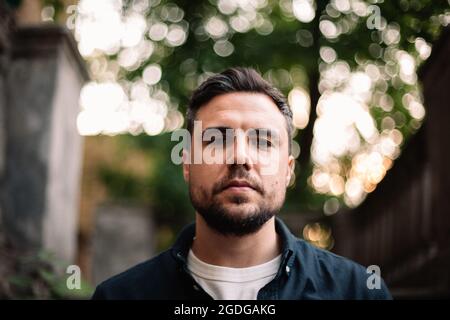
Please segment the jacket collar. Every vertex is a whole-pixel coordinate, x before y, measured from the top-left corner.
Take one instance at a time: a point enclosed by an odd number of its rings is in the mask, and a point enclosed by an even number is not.
[[[195,233],[195,222],[193,222],[188,225],[184,227],[178,236],[171,250],[173,256],[177,261],[182,262],[185,267],[187,263],[187,257],[192,244]],[[287,264],[288,266],[293,262],[291,262],[295,248],[296,237],[292,234],[288,228],[284,223],[279,217],[275,217],[275,228],[277,233],[281,236],[282,244],[282,262],[281,267]]]

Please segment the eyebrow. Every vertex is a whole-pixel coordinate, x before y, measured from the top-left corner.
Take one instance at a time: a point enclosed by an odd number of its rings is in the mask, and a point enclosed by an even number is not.
[[[228,128],[229,129],[233,130],[233,128],[229,127],[221,126],[217,126],[219,127],[209,127],[203,130],[202,133],[202,140],[204,140],[205,134],[210,131],[213,130],[219,130],[224,137],[227,133]]]
[[[210,130],[218,130],[223,133],[225,133],[227,129],[235,130],[233,128],[229,127],[221,126],[217,126],[219,127],[209,127],[203,130],[202,134],[206,134],[204,133]]]
[[[275,138],[275,139],[279,138],[279,136],[278,131],[267,128],[251,128],[249,129],[255,131],[258,136],[262,133],[267,133],[267,137],[270,138]],[[224,136],[226,134],[226,130],[229,129],[234,130],[234,128],[223,126],[218,126],[216,127],[209,127],[203,130],[202,135],[203,138],[205,134],[205,133],[210,130],[217,130],[221,132]]]
[[[267,133],[267,137],[269,138],[273,138],[278,139],[279,137],[278,132],[275,130],[274,130],[267,128],[252,128],[259,136],[262,133]]]

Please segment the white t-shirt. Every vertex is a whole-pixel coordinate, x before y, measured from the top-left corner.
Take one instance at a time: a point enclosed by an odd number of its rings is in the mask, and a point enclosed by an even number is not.
[[[241,268],[235,268],[212,265],[204,262],[195,256],[192,250],[190,250],[188,256],[187,262],[189,271],[198,284],[212,297],[216,300],[256,300],[258,291],[274,278],[279,268],[281,261],[281,254],[270,261],[256,266]]]

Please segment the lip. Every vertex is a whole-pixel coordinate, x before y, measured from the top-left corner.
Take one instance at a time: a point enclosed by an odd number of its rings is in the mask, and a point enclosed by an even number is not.
[[[234,180],[229,183],[228,183],[224,189],[224,190],[237,191],[248,191],[255,190],[255,189],[251,184],[246,181],[242,180]]]

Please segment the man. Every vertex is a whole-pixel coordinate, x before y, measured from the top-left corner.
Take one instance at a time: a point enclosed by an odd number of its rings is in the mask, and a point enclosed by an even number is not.
[[[192,136],[191,145],[183,152],[183,175],[188,184],[192,204],[196,211],[195,222],[184,229],[172,247],[158,256],[104,282],[97,287],[93,299],[391,299],[390,294],[383,281],[378,277],[379,286],[370,286],[367,279],[371,276],[362,266],[327,251],[321,250],[292,235],[285,225],[276,215],[284,203],[286,190],[292,175],[295,161],[290,152],[292,125],[292,114],[282,94],[268,83],[254,69],[232,68],[209,78],[193,93],[187,112],[187,127]],[[215,161],[195,161],[195,151],[213,156]]]

